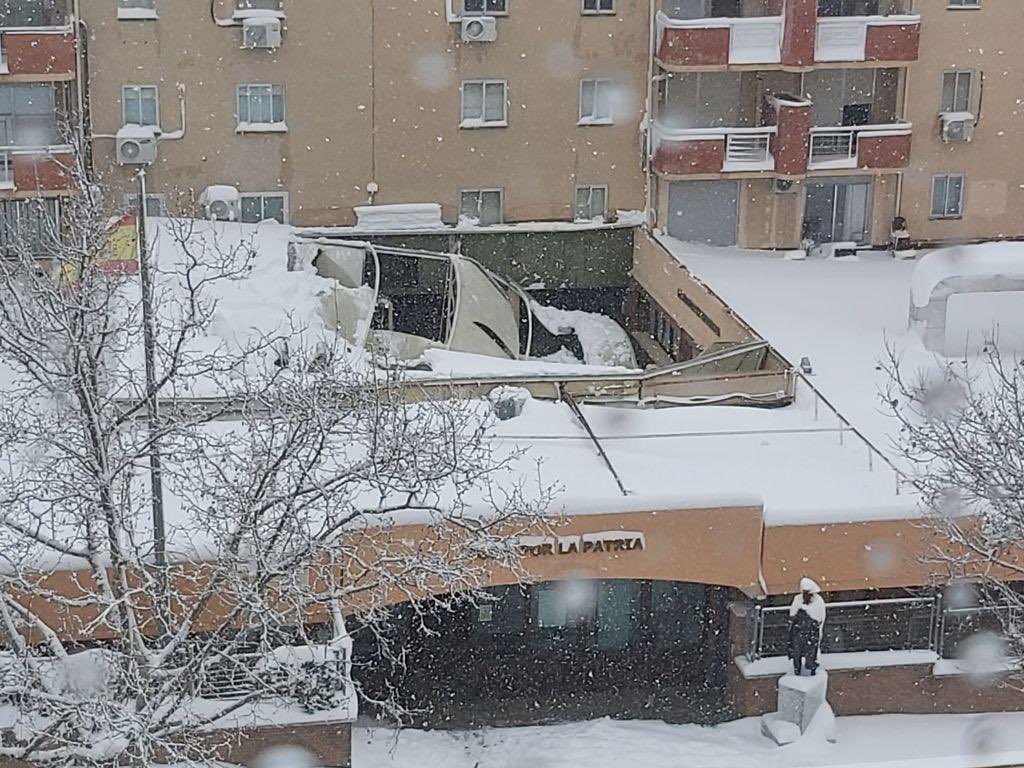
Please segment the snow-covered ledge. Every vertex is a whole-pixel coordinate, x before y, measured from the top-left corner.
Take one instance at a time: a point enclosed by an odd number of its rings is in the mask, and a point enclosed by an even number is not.
[[[932,674],[936,677],[948,677],[965,675],[986,677],[991,676],[998,676],[1013,672],[1021,672],[1022,664],[1020,660],[1009,658],[996,659],[980,661],[971,659],[940,659],[933,665]]]
[[[822,654],[819,658],[820,665],[827,671],[859,670],[902,666],[935,665],[940,661],[938,654],[929,650],[902,650],[898,651],[871,651]],[[744,678],[749,679],[780,676],[792,672],[792,663],[788,657],[782,656],[766,657],[751,662],[743,656],[737,656],[734,661]]]

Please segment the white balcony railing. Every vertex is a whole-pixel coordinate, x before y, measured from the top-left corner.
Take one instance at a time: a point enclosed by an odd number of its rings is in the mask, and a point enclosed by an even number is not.
[[[908,123],[897,124],[838,127],[816,127],[811,129],[810,154],[808,166],[809,170],[834,169],[850,169],[859,167],[859,142],[862,137],[909,136],[913,127]]]
[[[900,26],[920,24],[920,14],[906,14],[885,16],[856,16],[822,17],[818,19],[815,46],[815,60],[819,62],[857,62],[866,60],[867,35],[869,27],[886,26]]]
[[[729,171],[748,170],[771,170],[774,166],[774,160],[770,153],[770,146],[771,136],[775,133],[776,128],[745,129],[730,129],[726,139],[726,156],[723,170]]]
[[[14,185],[13,174],[13,170],[10,151],[4,149],[0,149],[0,190],[5,189],[13,189]]]

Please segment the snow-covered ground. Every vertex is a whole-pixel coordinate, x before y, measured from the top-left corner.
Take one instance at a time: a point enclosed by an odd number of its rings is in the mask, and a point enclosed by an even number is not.
[[[837,742],[800,742],[780,749],[760,733],[759,719],[748,718],[712,728],[647,721],[613,721],[608,719],[562,725],[468,731],[423,731],[356,728],[353,741],[353,765],[359,768],[637,768],[895,768],[978,768],[1024,765],[1024,713],[1009,714],[845,717],[837,719]]]

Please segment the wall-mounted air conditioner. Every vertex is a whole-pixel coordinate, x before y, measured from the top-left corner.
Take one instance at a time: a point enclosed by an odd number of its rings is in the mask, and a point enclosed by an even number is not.
[[[157,159],[158,129],[154,127],[129,124],[121,128],[116,135],[116,161],[122,165],[145,165],[152,164]]]
[[[958,143],[972,141],[976,122],[973,114],[964,112],[957,113],[942,113],[941,118],[941,130],[942,140],[948,143]]]
[[[210,185],[200,195],[199,201],[206,215],[210,219],[225,221],[234,221],[240,218],[240,195],[237,188],[227,185]]]
[[[243,37],[243,47],[247,49],[274,49],[280,47],[282,43],[282,26],[280,18],[273,16],[254,16],[244,18],[242,23]]]
[[[497,22],[496,18],[488,16],[473,16],[462,18],[462,40],[465,42],[492,42],[497,40]]]

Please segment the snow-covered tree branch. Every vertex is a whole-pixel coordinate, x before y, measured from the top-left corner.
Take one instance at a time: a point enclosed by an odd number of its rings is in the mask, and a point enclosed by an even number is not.
[[[522,576],[517,536],[542,527],[551,490],[521,486],[518,454],[493,450],[487,434],[491,415],[485,404],[458,399],[416,400],[400,379],[357,360],[308,314],[258,316],[238,309],[251,281],[270,268],[260,259],[259,236],[225,237],[226,226],[184,219],[163,220],[151,230],[156,375],[150,384],[143,372],[142,294],[135,264],[124,256],[132,228],[111,211],[80,168],[71,168],[78,189],[64,204],[61,225],[47,223],[20,238],[0,266],[0,586],[0,697],[18,717],[0,728],[0,758],[79,766],[203,760],[216,747],[215,726],[227,715],[265,705],[323,710],[351,705],[345,615],[356,612],[383,643],[384,607],[398,598],[470,599],[499,570]],[[150,460],[160,450],[166,530],[154,528]],[[207,696],[217,685],[235,690],[229,699]],[[166,563],[154,555],[166,539]]]

